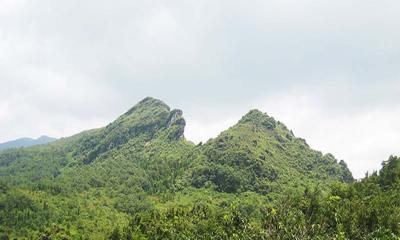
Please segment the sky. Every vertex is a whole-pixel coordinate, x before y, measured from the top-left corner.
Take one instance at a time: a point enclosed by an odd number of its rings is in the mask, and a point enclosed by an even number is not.
[[[158,97],[172,107],[182,109],[187,123],[185,137],[194,142],[205,141],[236,123],[250,109],[256,108],[283,122],[299,137],[305,138],[311,147],[345,160],[356,178],[363,177],[367,171],[377,170],[391,154],[399,154],[400,118],[400,1],[396,0],[256,0],[252,1],[172,0],[116,0],[112,1],[90,0],[0,0],[0,142],[22,137],[37,137],[44,134],[56,137],[70,136],[81,131],[106,125],[146,96]]]

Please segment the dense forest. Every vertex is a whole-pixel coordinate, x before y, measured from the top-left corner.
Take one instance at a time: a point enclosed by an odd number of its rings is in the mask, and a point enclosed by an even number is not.
[[[0,239],[338,239],[400,239],[400,158],[391,155],[383,164],[380,171],[367,174],[363,179],[355,181],[345,162],[339,161],[331,154],[323,154],[310,148],[304,139],[298,138],[284,124],[257,110],[250,110],[238,123],[207,142],[196,144],[186,140],[184,136],[185,121],[181,110],[171,109],[162,101],[152,98],[146,98],[104,128],[91,130],[44,145],[0,151]]]

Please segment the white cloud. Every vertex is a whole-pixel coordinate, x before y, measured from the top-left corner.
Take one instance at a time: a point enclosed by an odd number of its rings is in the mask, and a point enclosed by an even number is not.
[[[185,137],[189,140],[195,142],[193,143],[205,142],[209,140],[210,138],[214,138],[220,134],[223,131],[234,125],[239,120],[235,118],[224,118],[213,122],[199,122],[194,119],[193,120],[189,119],[187,119],[187,124],[185,132]]]

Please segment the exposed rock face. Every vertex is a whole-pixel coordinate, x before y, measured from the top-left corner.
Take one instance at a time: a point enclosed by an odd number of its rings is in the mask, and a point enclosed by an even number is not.
[[[184,136],[184,131],[186,123],[183,117],[183,113],[182,111],[178,109],[175,109],[171,111],[169,120],[168,125],[168,127],[170,131],[168,135],[169,138],[177,140],[183,138]]]
[[[173,123],[174,125],[176,121],[180,118],[182,118],[183,114],[182,110],[176,109],[175,109],[171,111],[168,126],[169,128]]]

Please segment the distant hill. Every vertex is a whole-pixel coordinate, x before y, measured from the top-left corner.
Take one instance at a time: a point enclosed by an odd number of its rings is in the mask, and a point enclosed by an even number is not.
[[[46,144],[54,141],[58,139],[46,136],[42,136],[36,139],[28,138],[21,138],[14,140],[2,143],[0,143],[0,151],[3,150],[13,148],[26,147],[43,144]]]

